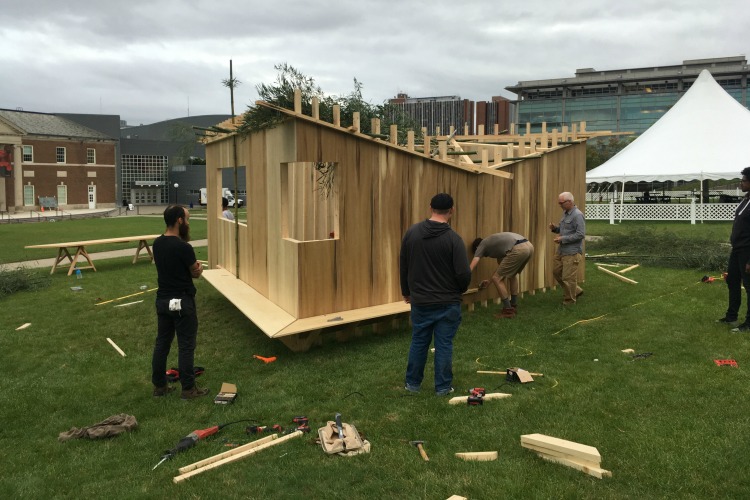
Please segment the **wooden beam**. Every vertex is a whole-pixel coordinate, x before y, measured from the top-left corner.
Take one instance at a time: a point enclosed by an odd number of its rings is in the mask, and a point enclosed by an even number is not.
[[[490,451],[488,452],[459,452],[455,454],[456,457],[468,461],[490,461],[498,459],[498,451]]]
[[[489,393],[482,397],[484,400],[488,400],[503,399],[508,398],[512,396],[511,394],[501,393]],[[460,397],[455,397],[449,400],[449,404],[453,405],[460,404],[466,404],[469,396],[458,396]]]
[[[619,274],[599,266],[597,266],[597,269],[608,274],[617,278],[627,283],[634,284],[639,283],[635,281]]]
[[[226,458],[260,446],[264,444],[277,439],[279,434],[273,434],[238,447],[232,450],[215,455],[178,469],[181,474],[197,469]]]
[[[597,478],[602,479],[605,477],[612,477],[612,472],[601,468],[593,467],[577,463],[577,462],[562,458],[549,456],[541,453],[536,454],[545,460],[561,464],[575,469]]]
[[[577,457],[589,462],[601,464],[601,457],[597,449],[594,447],[546,435],[536,433],[521,436],[521,446],[528,444],[542,448],[565,453],[573,457]]]
[[[279,438],[268,442],[235,455],[233,455],[209,464],[203,467],[195,469],[180,475],[173,478],[173,482],[177,484],[184,481],[189,478],[204,472],[215,468],[225,464],[241,460],[258,452],[263,450],[280,444],[300,436],[304,433],[298,430]]]
[[[638,267],[639,267],[639,264],[635,264],[624,269],[618,271],[618,273],[624,273],[629,272],[629,271]],[[604,264],[600,264],[598,265],[602,265]]]

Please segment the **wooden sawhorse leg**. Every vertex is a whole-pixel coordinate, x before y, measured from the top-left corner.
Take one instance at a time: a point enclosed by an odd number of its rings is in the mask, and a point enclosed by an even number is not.
[[[54,274],[57,266],[64,258],[68,258],[72,263],[73,259],[65,246],[58,249],[58,254],[55,262],[52,267],[50,274]]]
[[[83,256],[88,262],[89,266],[82,267],[78,269],[93,269],[96,273],[96,269],[89,255],[86,251],[85,246],[81,245],[77,247],[77,251],[73,257],[69,270],[67,274],[69,277],[76,269],[76,264],[79,256]]]
[[[152,251],[147,241],[148,240],[140,240],[135,255],[133,259],[133,264],[137,263],[136,262],[139,257],[140,251],[145,248],[149,255],[152,262],[153,262],[154,258]]]

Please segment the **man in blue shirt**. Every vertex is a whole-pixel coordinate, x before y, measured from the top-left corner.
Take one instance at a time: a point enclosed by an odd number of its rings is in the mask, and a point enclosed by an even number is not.
[[[554,238],[554,242],[559,245],[554,257],[553,268],[553,276],[563,289],[564,296],[563,305],[575,304],[577,300],[584,292],[578,285],[578,269],[583,253],[583,243],[585,236],[585,221],[582,212],[575,206],[573,195],[569,192],[563,192],[558,195],[558,202],[563,212],[559,225],[549,224],[550,231],[559,234]]]

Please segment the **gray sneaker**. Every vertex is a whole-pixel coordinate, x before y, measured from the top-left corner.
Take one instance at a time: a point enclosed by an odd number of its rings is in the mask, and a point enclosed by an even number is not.
[[[731,332],[736,333],[740,333],[749,332],[750,330],[750,325],[747,321],[734,328],[732,328]]]
[[[439,396],[445,396],[453,393],[456,390],[452,387],[451,387],[447,390],[445,390],[440,392],[436,392],[436,395]]]

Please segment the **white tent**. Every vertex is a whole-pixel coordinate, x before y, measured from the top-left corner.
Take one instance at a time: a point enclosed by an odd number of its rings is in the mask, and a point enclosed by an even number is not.
[[[703,70],[690,88],[671,109],[639,137],[608,161],[587,173],[586,182],[676,181],[734,179],[740,177],[740,171],[750,165],[750,112],[723,89],[713,78],[707,70]]]

